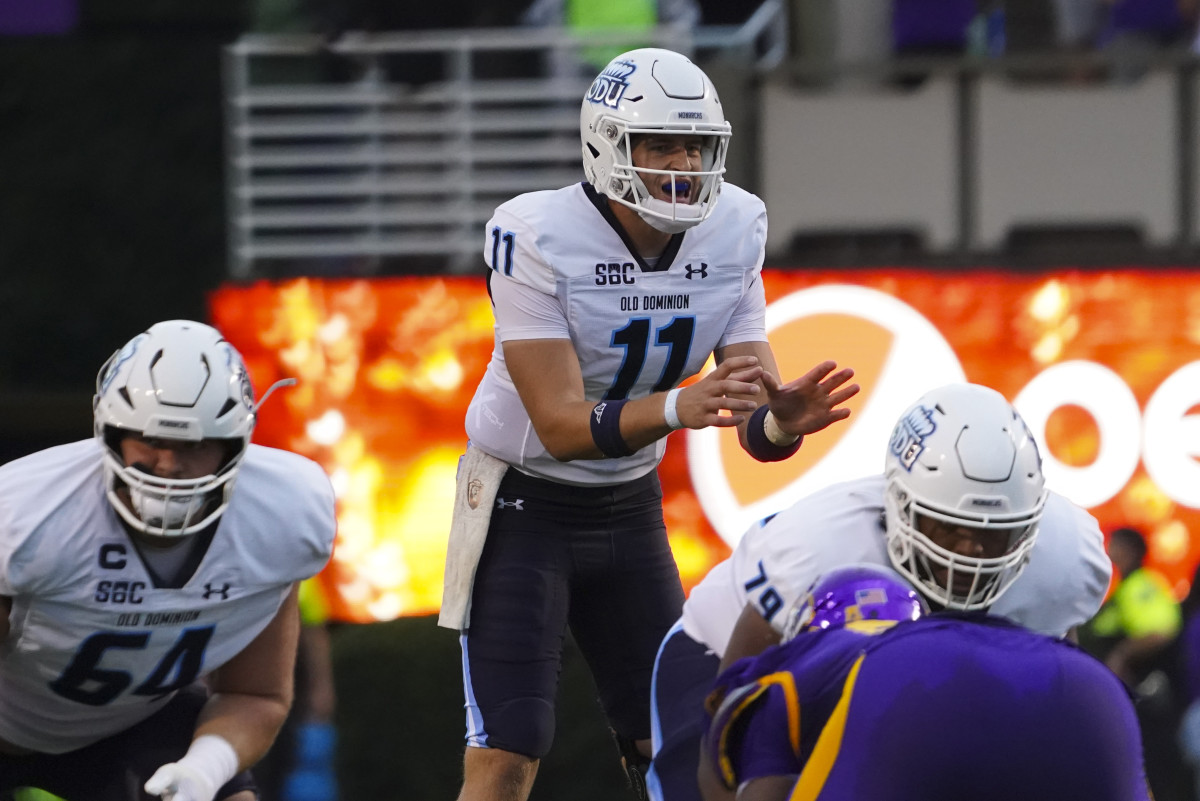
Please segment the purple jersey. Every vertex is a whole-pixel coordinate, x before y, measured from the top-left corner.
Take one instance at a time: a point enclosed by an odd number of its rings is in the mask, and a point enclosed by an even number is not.
[[[1149,799],[1141,757],[1142,743],[1132,703],[1122,684],[1099,662],[1070,644],[1027,631],[998,618],[941,614],[899,624],[873,637],[846,629],[800,635],[792,642],[735,664],[717,682],[728,694],[710,732],[710,750],[725,781],[733,786],[768,775],[800,775],[791,799],[898,801],[1019,798],[1029,801],[1087,798],[1091,801]]]

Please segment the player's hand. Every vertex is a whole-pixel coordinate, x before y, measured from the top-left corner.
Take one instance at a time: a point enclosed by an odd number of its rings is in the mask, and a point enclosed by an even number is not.
[[[833,423],[848,418],[851,410],[840,406],[860,391],[858,384],[846,384],[855,375],[852,369],[847,368],[835,371],[838,365],[833,361],[824,361],[799,378],[786,384],[781,384],[768,372],[763,372],[762,381],[767,390],[770,410],[781,430],[787,433],[804,436],[821,430]]]
[[[213,801],[218,788],[213,786],[211,780],[192,767],[178,763],[169,763],[160,767],[146,783],[144,787],[145,791],[151,795],[158,796],[167,801]]]
[[[766,375],[756,356],[736,356],[724,360],[711,372],[698,382],[681,390],[677,400],[676,411],[682,424],[687,428],[698,429],[710,426],[727,427],[740,425],[757,406],[756,401],[732,396],[745,395],[756,395],[761,390],[757,382]]]

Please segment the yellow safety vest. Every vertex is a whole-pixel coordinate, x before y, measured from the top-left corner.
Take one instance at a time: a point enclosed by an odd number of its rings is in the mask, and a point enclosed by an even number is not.
[[[645,30],[655,27],[657,23],[657,5],[655,0],[566,0],[564,11],[564,24],[572,31],[583,34],[599,29],[631,28]],[[614,58],[622,53],[635,48],[634,43],[624,46],[601,46],[584,48],[580,56],[599,70],[605,66]]]

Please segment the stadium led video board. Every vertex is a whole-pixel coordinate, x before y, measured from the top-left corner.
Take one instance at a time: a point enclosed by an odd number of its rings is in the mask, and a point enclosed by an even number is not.
[[[825,358],[854,368],[863,391],[850,402],[851,420],[809,438],[796,456],[784,463],[760,464],[743,454],[731,429],[675,432],[660,469],[668,528],[685,587],[689,588],[723,557],[747,525],[822,485],[881,470],[888,437],[897,416],[927,388],[963,378],[992,386],[1014,401],[1040,441],[1049,485],[1093,511],[1106,531],[1121,525],[1135,525],[1149,537],[1149,562],[1164,572],[1182,596],[1200,555],[1200,276],[1184,271],[1132,269],[1027,273],[913,270],[765,272],[769,335],[784,378],[791,379]],[[300,381],[267,401],[254,440],[307,455],[326,467],[338,495],[339,534],[333,561],[321,577],[335,619],[358,623],[438,610],[457,459],[465,445],[464,412],[493,347],[491,308],[482,277],[361,279],[309,279],[224,287],[211,295],[211,319],[244,354],[259,393],[282,376]]]

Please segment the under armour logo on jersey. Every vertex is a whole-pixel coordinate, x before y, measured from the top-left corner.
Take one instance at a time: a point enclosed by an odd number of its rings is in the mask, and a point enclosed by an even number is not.
[[[690,280],[697,275],[702,279],[707,277],[707,271],[708,265],[705,263],[701,263],[699,267],[694,269],[690,263],[684,266],[686,273],[685,277]]]
[[[507,501],[503,498],[497,498],[497,508],[499,509],[512,508],[519,511],[523,511],[523,499],[519,499],[512,501]]]
[[[206,583],[203,598],[208,599],[215,595],[219,595],[222,600],[227,600],[229,592],[231,588],[231,584],[227,583],[220,587],[216,587],[211,583]]]

